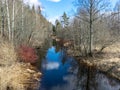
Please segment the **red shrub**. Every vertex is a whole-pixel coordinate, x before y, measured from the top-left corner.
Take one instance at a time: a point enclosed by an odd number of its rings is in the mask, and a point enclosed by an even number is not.
[[[22,44],[19,48],[18,53],[20,57],[24,62],[35,63],[37,61],[38,57],[35,51],[36,50],[31,47],[23,45]]]

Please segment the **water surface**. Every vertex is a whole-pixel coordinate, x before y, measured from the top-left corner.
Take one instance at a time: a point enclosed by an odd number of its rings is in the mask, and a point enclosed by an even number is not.
[[[93,75],[90,75],[89,81],[89,85],[87,85],[88,79],[87,81],[88,74],[84,68],[85,67],[80,67],[74,59],[74,58],[66,56],[64,52],[62,51],[56,52],[55,47],[50,47],[47,52],[46,57],[44,60],[43,58],[41,70],[43,74],[43,76],[40,83],[41,83],[41,85],[40,90],[120,90],[120,85],[119,81],[117,81],[111,78],[109,78],[105,75],[101,73],[98,73],[98,72]],[[89,88],[86,87],[90,86],[89,87]]]

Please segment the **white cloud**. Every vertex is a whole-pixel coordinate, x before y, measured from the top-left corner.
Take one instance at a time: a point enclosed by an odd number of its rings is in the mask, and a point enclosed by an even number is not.
[[[34,4],[35,8],[37,8],[39,5],[41,8],[41,10],[45,10],[42,8],[42,5],[40,1],[38,0],[23,0],[25,4],[30,5],[31,8]]]
[[[55,21],[58,19],[59,21],[60,17],[61,16],[54,16],[56,17],[49,18],[48,21],[55,25]]]
[[[60,65],[58,62],[50,62],[48,63],[43,65],[43,68],[46,68],[48,70],[58,69]]]
[[[56,2],[60,2],[62,0],[47,0],[49,1]]]

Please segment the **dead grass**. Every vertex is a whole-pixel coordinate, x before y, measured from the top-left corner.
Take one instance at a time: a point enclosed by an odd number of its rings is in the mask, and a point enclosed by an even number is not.
[[[114,43],[114,44],[104,49],[106,50],[103,51],[108,52],[110,53],[111,51],[112,53],[116,53],[120,52],[120,43]]]
[[[5,41],[1,41],[0,44],[0,65],[6,65],[4,66],[8,65],[8,66],[16,62],[17,61],[17,57],[14,46],[10,43]]]
[[[90,66],[94,65],[96,66],[96,68],[100,70],[108,73],[116,78],[120,80],[120,43],[114,43],[114,44],[104,49],[102,53],[96,53],[94,56],[94,57],[83,58],[82,60],[86,63],[88,63],[86,64]],[[82,59],[77,59],[80,60]]]
[[[40,76],[41,78],[41,73],[37,71],[37,69],[29,64],[20,63],[16,63],[14,66],[14,64],[9,67],[1,67],[0,70],[0,90],[7,90],[8,86],[10,90],[28,90],[28,87],[32,89],[32,90],[36,90],[34,89],[38,88],[39,84]]]
[[[6,41],[1,40],[0,43],[0,90],[36,90],[36,88],[38,88],[39,81],[41,76],[41,73],[34,67],[28,63],[20,63],[14,47],[13,44],[10,43]]]

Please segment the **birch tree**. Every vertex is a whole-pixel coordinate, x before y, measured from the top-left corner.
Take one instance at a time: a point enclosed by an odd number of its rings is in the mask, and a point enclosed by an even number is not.
[[[1,8],[0,6],[1,12],[1,37],[5,36],[4,35],[4,21],[5,15],[4,17],[5,13],[4,15],[5,12],[3,11],[5,11],[3,2],[4,4],[4,1],[2,0],[0,2]]]
[[[38,6],[37,11],[31,9],[31,8],[28,4],[23,2],[25,0],[0,0],[0,32],[1,36],[7,38],[5,39],[9,39],[9,41],[11,41],[16,45],[23,44],[21,43],[28,44],[28,42],[32,42],[29,44],[33,44],[33,42],[39,42],[39,41],[43,43],[45,39],[46,39],[48,34],[47,33],[48,26],[49,27],[53,25],[49,23],[41,14],[41,10],[40,6]]]
[[[22,32],[24,29],[24,20],[23,22],[24,18],[24,4],[22,4]],[[22,2],[24,1],[22,0],[21,0]]]
[[[12,42],[14,39],[14,30],[15,24],[14,26],[15,20],[14,22],[15,16],[15,0],[13,0],[12,3],[13,7],[12,8],[12,15],[13,13],[12,18],[12,33],[11,31]]]
[[[4,3],[6,3],[7,15],[8,28],[8,35],[10,41],[11,39],[11,31],[10,20],[10,16],[9,7],[8,0],[4,0],[7,1]]]

